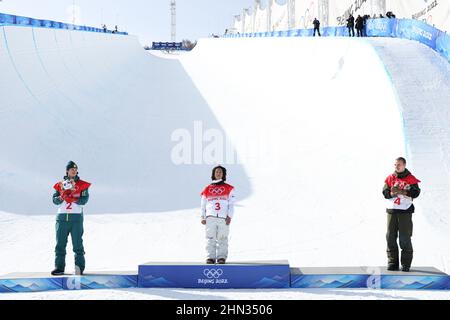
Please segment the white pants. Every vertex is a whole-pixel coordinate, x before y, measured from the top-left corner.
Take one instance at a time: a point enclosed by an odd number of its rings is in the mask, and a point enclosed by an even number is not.
[[[206,233],[207,245],[206,249],[207,253],[207,259],[227,259],[228,255],[228,245],[229,225],[226,225],[225,219],[218,218],[214,217],[208,217],[206,220]]]

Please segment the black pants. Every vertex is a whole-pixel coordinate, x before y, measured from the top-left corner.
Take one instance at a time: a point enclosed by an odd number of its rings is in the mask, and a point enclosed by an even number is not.
[[[363,30],[361,29],[357,29],[357,36],[359,37],[363,37]]]
[[[319,37],[321,36],[320,29],[319,27],[315,27],[314,30],[314,37],[316,35],[316,31],[318,33]]]
[[[355,35],[355,30],[354,26],[350,26],[348,27],[349,33],[349,37],[354,37]]]
[[[399,266],[399,252],[397,240],[399,238],[400,247],[402,251],[401,258],[401,264],[404,266],[410,267],[413,259],[413,248],[411,240],[413,233],[412,213],[396,213],[387,215],[387,232],[386,236],[387,244],[387,248],[388,264],[394,266]]]

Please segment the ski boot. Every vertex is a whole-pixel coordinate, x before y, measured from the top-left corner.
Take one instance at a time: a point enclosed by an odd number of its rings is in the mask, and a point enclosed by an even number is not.
[[[388,265],[387,270],[390,271],[399,271],[399,266],[397,265]]]
[[[61,270],[56,268],[56,269],[51,272],[51,275],[54,276],[60,276],[64,275],[64,270]]]

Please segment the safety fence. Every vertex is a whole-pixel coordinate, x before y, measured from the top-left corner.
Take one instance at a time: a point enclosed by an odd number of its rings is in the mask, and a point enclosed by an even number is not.
[[[447,33],[436,28],[421,21],[410,19],[368,19],[365,29],[365,34],[370,37],[385,37],[400,38],[418,41],[426,45],[439,53],[443,56],[450,62],[450,37]],[[249,38],[268,37],[310,37],[314,36],[314,28],[308,29],[294,29],[290,30],[266,32],[238,34],[229,34],[223,36],[226,38],[240,38],[245,37]],[[348,36],[349,32],[348,28],[344,26],[338,27],[329,27],[321,28],[321,35],[328,37],[340,37]]]
[[[36,19],[28,17],[19,16],[7,14],[0,13],[0,26],[23,26],[43,28],[62,29],[82,31],[104,33],[114,34],[121,35],[128,35],[128,32],[118,32],[106,29],[93,27],[70,24],[49,20]]]

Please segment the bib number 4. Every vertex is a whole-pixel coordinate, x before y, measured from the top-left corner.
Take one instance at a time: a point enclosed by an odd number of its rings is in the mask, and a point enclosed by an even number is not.
[[[394,202],[396,205],[401,205],[401,198],[397,198]]]

